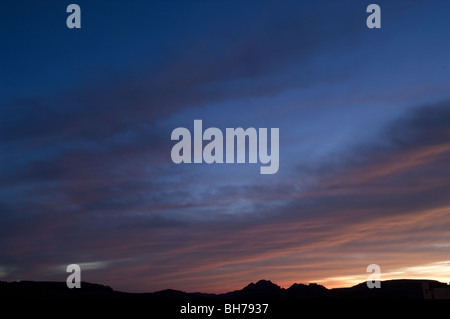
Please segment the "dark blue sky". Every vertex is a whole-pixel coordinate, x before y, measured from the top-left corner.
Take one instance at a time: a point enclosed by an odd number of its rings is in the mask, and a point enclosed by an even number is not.
[[[217,292],[235,289],[263,277],[283,285],[295,282],[319,282],[331,287],[365,281],[367,264],[378,263],[387,278],[427,277],[449,281],[450,220],[449,216],[450,84],[449,1],[377,1],[382,11],[382,29],[366,28],[366,6],[374,1],[132,1],[76,1],[81,8],[81,29],[66,28],[66,1],[4,1],[0,6],[0,280],[66,280],[65,265],[76,263],[81,264],[83,280],[103,283],[126,291],[151,291],[167,288]],[[276,175],[259,175],[259,164],[173,164],[170,157],[172,130],[178,127],[193,129],[193,119],[202,119],[205,127],[280,128],[280,169]]]

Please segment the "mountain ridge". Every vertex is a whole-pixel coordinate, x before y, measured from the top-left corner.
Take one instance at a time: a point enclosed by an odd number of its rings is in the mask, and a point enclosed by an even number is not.
[[[251,283],[239,290],[218,294],[196,292],[192,293],[171,289],[167,289],[154,292],[134,293],[117,291],[108,286],[86,282],[81,282],[81,289],[68,289],[65,282],[28,281],[10,282],[0,281],[0,298],[59,299],[166,299],[185,300],[192,299],[213,300],[234,299],[238,300],[251,299],[269,299],[273,300],[294,299],[423,299],[427,293],[426,289],[444,288],[450,290],[450,285],[435,280],[419,279],[397,279],[381,281],[381,288],[369,289],[365,282],[346,288],[333,288],[329,289],[319,284],[311,283],[307,285],[296,282],[287,288],[283,288],[268,280],[260,280],[255,283]]]

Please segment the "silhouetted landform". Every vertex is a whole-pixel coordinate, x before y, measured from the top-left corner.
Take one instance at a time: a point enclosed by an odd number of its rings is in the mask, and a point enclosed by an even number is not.
[[[168,289],[151,293],[129,293],[117,291],[108,286],[83,282],[80,289],[69,289],[64,282],[37,282],[31,281],[9,282],[0,282],[0,298],[25,299],[129,299],[168,300],[221,300],[232,299],[236,300],[253,299],[281,300],[304,299],[450,299],[450,286],[444,283],[432,280],[416,280],[404,279],[402,280],[390,280],[381,282],[381,288],[369,289],[365,282],[349,288],[336,288],[330,289],[318,284],[294,284],[286,289],[266,280],[261,280],[256,283],[251,283],[243,289],[221,294],[191,293]]]

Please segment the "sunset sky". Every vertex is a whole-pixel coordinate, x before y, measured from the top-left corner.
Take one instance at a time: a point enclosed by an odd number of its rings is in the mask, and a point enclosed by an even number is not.
[[[82,281],[104,284],[121,291],[146,292],[168,289],[219,293],[242,288],[250,282],[266,279],[285,287],[295,283],[317,282],[329,288],[350,286],[366,280],[368,264],[380,264],[383,280],[397,278],[424,278],[450,282],[450,1],[364,1],[256,1],[39,1],[1,1],[0,13],[0,281],[35,280],[65,281],[67,264],[80,264]],[[204,128],[280,128],[280,166],[276,175],[260,175],[260,164],[173,164],[171,132],[179,126],[193,130],[194,119],[202,119]],[[380,4],[382,29],[368,29],[366,23],[368,4]],[[73,2],[81,6],[81,29],[68,29],[66,7]]]

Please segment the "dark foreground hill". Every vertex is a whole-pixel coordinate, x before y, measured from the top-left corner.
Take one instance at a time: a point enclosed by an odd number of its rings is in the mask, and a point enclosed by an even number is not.
[[[177,300],[239,300],[252,299],[281,300],[304,299],[416,299],[450,297],[450,288],[447,284],[431,280],[405,280],[395,280],[383,281],[380,288],[369,289],[365,282],[352,287],[328,289],[318,284],[294,284],[286,289],[279,286],[269,281],[263,280],[250,284],[242,289],[222,294],[188,293],[171,289],[148,293],[127,293],[113,290],[110,286],[81,282],[81,289],[68,289],[65,282],[37,282],[31,281],[9,282],[0,282],[0,298],[21,299],[114,299]]]

